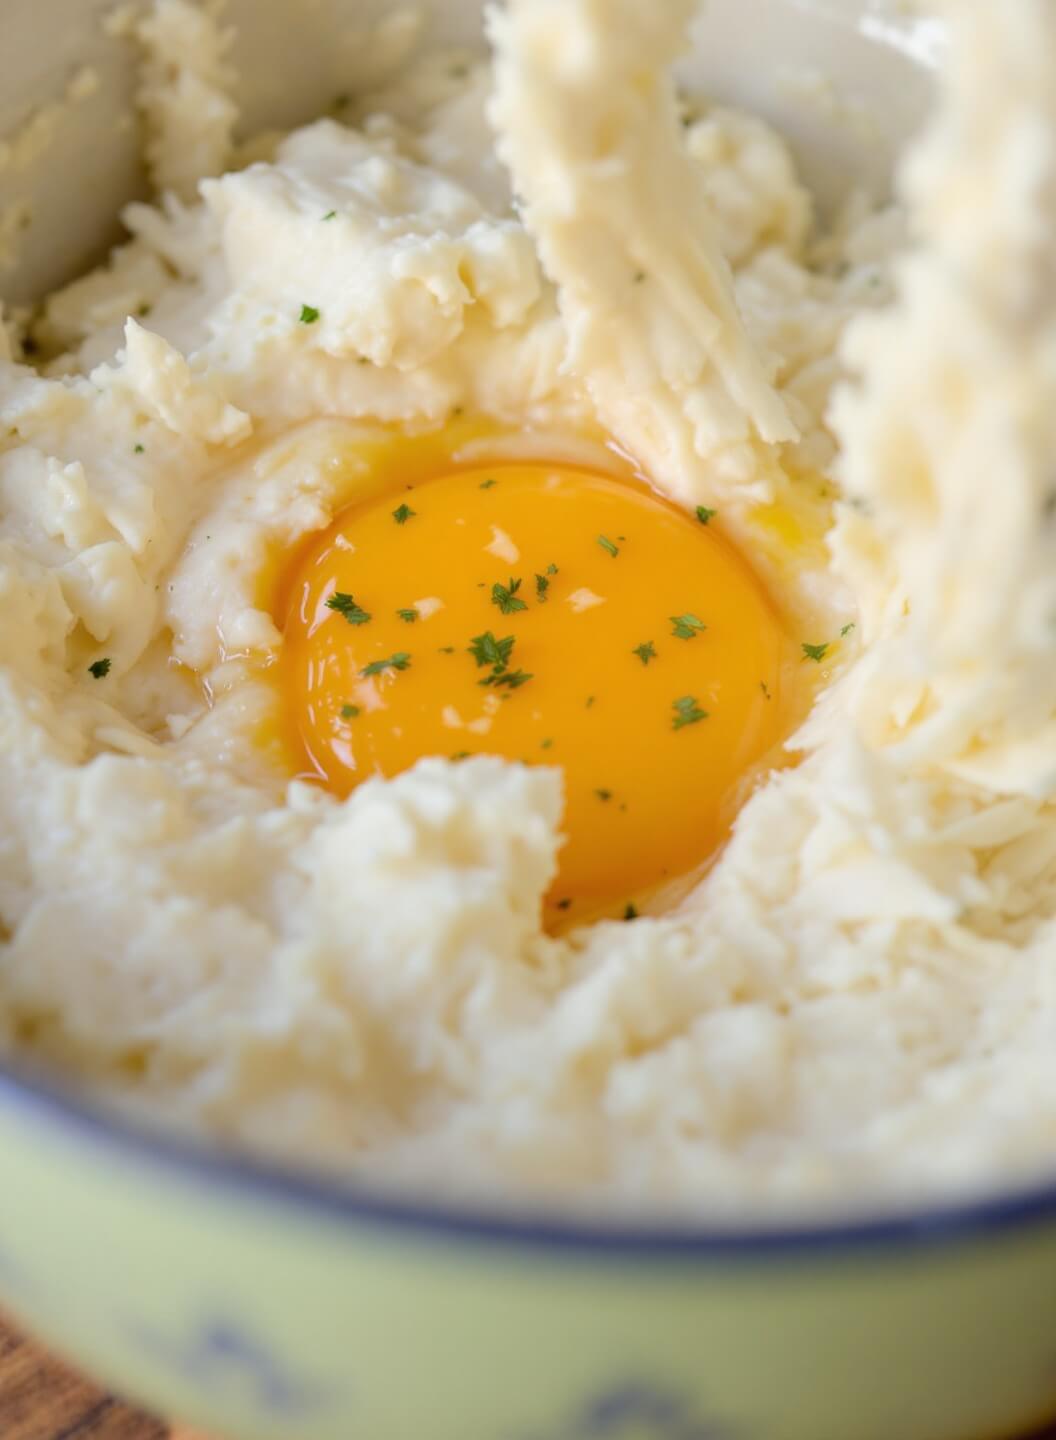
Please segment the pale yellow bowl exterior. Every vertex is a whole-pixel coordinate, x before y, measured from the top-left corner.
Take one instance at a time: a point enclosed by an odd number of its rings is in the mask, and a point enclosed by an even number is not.
[[[603,1241],[444,1220],[388,1219],[300,1184],[248,1177],[225,1163],[182,1157],[151,1141],[129,1140],[57,1102],[0,1082],[0,1296],[28,1327],[131,1398],[239,1440],[699,1440],[995,1440],[1027,1430],[1056,1412],[1056,1196],[917,1225],[723,1245],[685,1239]]]

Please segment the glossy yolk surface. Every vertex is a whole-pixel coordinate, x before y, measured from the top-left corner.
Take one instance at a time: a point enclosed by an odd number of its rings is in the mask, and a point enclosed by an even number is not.
[[[573,468],[509,463],[449,473],[347,510],[297,561],[287,580],[280,682],[287,732],[298,766],[342,797],[368,776],[394,776],[425,756],[461,757],[481,753],[564,769],[566,845],[549,903],[578,914],[618,911],[659,883],[696,870],[724,837],[747,769],[780,739],[782,628],[755,576],[715,529],[638,486]]]

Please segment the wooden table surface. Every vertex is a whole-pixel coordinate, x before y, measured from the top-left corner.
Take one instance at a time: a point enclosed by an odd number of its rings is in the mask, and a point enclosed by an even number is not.
[[[0,1440],[210,1440],[201,1433],[177,1424],[170,1425],[128,1407],[21,1338],[0,1319]]]

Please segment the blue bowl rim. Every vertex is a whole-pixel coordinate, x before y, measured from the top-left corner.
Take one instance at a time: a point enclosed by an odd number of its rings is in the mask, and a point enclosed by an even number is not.
[[[22,1113],[91,1148],[105,1146],[128,1162],[163,1171],[201,1190],[212,1190],[356,1228],[369,1227],[420,1240],[506,1248],[515,1251],[547,1251],[616,1261],[677,1259],[713,1263],[781,1258],[805,1260],[835,1252],[907,1249],[917,1251],[968,1245],[1041,1224],[1056,1225],[1056,1177],[1016,1190],[904,1210],[797,1224],[762,1224],[741,1229],[713,1225],[607,1222],[449,1202],[422,1202],[274,1164],[187,1138],[148,1130],[126,1118],[107,1113],[49,1082],[0,1064],[0,1108]]]

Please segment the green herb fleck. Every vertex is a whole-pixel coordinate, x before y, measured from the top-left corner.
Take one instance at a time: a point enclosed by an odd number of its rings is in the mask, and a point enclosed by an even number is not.
[[[362,676],[367,677],[381,674],[387,670],[392,669],[399,671],[403,671],[409,668],[411,659],[410,653],[405,652],[396,652],[390,657],[370,663],[360,671]]]
[[[367,612],[356,602],[351,594],[337,591],[326,602],[326,608],[334,611],[339,614],[350,624],[356,626],[368,623],[372,618],[371,614]]]
[[[507,667],[515,641],[512,635],[498,641],[491,631],[487,631],[480,635],[472,638],[469,650],[476,660],[478,667],[491,666],[501,670]]]
[[[702,525],[707,525],[717,512],[716,510],[702,505],[698,505],[695,512],[698,520]]]
[[[141,454],[145,452],[145,448],[142,443],[138,443],[133,446],[134,453]]]
[[[486,490],[495,487],[498,483],[496,479],[492,478],[488,478],[480,484],[479,489]]]
[[[320,312],[318,308],[302,303],[299,319],[302,324],[314,324],[320,317]]]
[[[552,563],[548,565],[545,573],[550,577],[555,576],[558,572],[558,567]]]
[[[843,626],[840,632],[841,637],[845,637],[856,628],[855,622],[850,622]]]
[[[676,713],[673,719],[673,729],[678,730],[686,726],[700,722],[708,718],[708,712],[699,708],[696,698],[692,696],[683,696],[672,702],[672,707]]]
[[[771,693],[765,681],[760,681],[760,688],[763,695],[766,700],[771,700]]]
[[[492,586],[492,602],[497,605],[503,614],[508,614],[526,610],[528,608],[525,602],[516,595],[521,586],[522,580],[511,578],[507,587],[497,583]]]
[[[638,918],[639,912],[632,903],[628,903],[623,914],[623,921],[628,922]]]
[[[803,642],[802,646],[803,658],[819,663],[823,660],[829,649],[829,645],[827,642],[819,644],[811,644]]]
[[[596,697],[593,695],[587,697],[585,704],[585,708],[592,708],[594,705]]]
[[[606,802],[610,801],[612,797],[612,793],[610,790],[603,788],[597,788],[594,792],[599,801]]]
[[[569,909],[572,903],[571,898],[564,898],[556,902],[556,908],[563,910]]]
[[[450,757],[451,761],[458,762],[469,758],[470,752],[464,750],[453,753]]]
[[[637,285],[642,284],[646,278],[646,272],[641,270],[634,273],[634,283]]]
[[[413,511],[406,503],[402,503],[398,508],[391,513],[397,524],[402,525],[406,523],[408,519],[414,517],[417,512]]]
[[[598,543],[611,557],[616,558],[620,553],[618,547],[609,539],[605,536],[600,534],[596,538]]]
[[[418,618],[419,612],[413,608],[403,608],[396,611],[397,616],[406,623],[414,623]]]
[[[694,638],[699,633],[707,629],[706,624],[693,614],[687,613],[682,615],[669,617],[673,626],[672,634],[677,638],[688,640]]]
[[[552,738],[546,738],[541,743],[541,748],[545,750],[552,748],[554,742]]]
[[[89,665],[88,670],[91,675],[96,679],[101,679],[106,677],[110,671],[112,662],[110,658],[102,658]]]
[[[643,665],[647,666],[651,660],[657,658],[657,654],[653,641],[641,643],[631,651],[640,659]]]
[[[455,653],[455,647],[451,646],[446,646],[442,647],[439,647],[439,653],[441,653],[450,655]]]
[[[360,707],[350,704],[346,704],[342,706],[340,713],[341,718],[346,720],[358,717],[361,714]]]
[[[535,579],[537,598],[540,603],[545,602],[550,583],[549,578],[543,574],[535,573]]]
[[[333,220],[336,216],[337,212],[333,208],[329,212],[322,217],[323,221],[326,222]]]
[[[535,677],[531,674],[520,670],[513,671],[497,670],[480,682],[481,685],[493,685],[497,687],[507,687],[512,690],[519,688]]]

